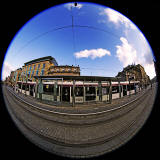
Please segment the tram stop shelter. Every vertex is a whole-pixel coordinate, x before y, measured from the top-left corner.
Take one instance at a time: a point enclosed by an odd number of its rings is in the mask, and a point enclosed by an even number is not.
[[[64,103],[69,103],[73,105],[71,106],[75,106],[76,103],[103,102],[107,103],[111,103],[112,99],[112,82],[117,82],[119,81],[119,86],[120,88],[120,83],[119,79],[115,77],[109,77],[89,76],[67,76],[63,75],[57,76],[33,76],[36,80],[35,91],[35,97],[42,100],[46,100],[56,102],[61,104]]]

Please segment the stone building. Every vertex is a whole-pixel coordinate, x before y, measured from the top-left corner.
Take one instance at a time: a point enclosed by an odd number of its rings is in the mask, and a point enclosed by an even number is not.
[[[63,75],[66,76],[64,75],[71,76],[80,76],[80,67],[78,66],[72,66],[74,65],[70,66],[67,65],[63,66],[51,66],[49,69],[48,75],[51,76],[57,75],[55,76],[59,75]]]
[[[51,66],[57,66],[58,64],[56,60],[53,57],[49,56],[45,56],[47,57],[43,57],[29,61],[29,62],[24,63],[24,66],[22,66],[22,70],[21,79],[23,81],[35,81],[34,76],[41,76],[46,75],[44,76],[48,75],[48,71]]]
[[[15,82],[22,80],[21,79],[22,68],[18,68],[14,73],[14,78]]]
[[[14,84],[15,86],[15,71],[11,71],[9,78],[9,83],[8,81],[9,85],[13,86]]]
[[[47,57],[43,57],[26,62],[22,68],[18,68],[17,70],[11,72],[11,73],[9,77],[9,85],[10,85],[14,86],[17,82],[18,81],[26,82],[30,81],[34,82],[35,80],[34,76],[47,76],[62,75],[75,76],[79,76],[80,74],[80,68],[79,66],[75,66],[63,65],[59,66],[56,60],[51,56],[45,56]]]
[[[119,72],[116,77],[118,77],[122,80],[127,81],[131,80],[140,81],[140,83],[143,87],[143,85],[147,85],[150,84],[150,79],[148,75],[146,73],[144,69],[144,67],[139,64],[135,65],[128,65],[127,67],[123,68],[123,71]]]

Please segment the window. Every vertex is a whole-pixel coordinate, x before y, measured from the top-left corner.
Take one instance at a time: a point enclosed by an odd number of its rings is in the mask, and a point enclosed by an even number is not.
[[[46,94],[53,95],[54,91],[54,85],[47,85],[49,84],[45,85],[47,84],[43,85],[43,90],[45,95]],[[57,96],[59,93],[59,87],[55,88],[57,92]]]
[[[33,69],[35,70],[36,65],[35,64]]]
[[[112,94],[117,93],[119,93],[119,86],[112,86]]]
[[[28,77],[30,77],[30,70],[28,73]]]
[[[43,68],[42,69],[46,68],[45,67],[45,63],[43,63]]]
[[[38,64],[38,70],[40,68],[40,64]]]
[[[41,73],[41,75],[44,75],[44,70],[42,70]]]
[[[31,77],[33,77],[34,73],[34,71],[33,69]]]
[[[25,85],[23,83],[22,88],[22,90],[25,90]]]
[[[134,84],[129,84],[131,85],[127,85],[127,91],[132,90],[134,90]]]
[[[95,87],[88,86],[87,88],[86,86],[86,94],[95,94]]]
[[[83,87],[75,87],[75,96],[80,97],[78,96],[83,96]]]
[[[105,95],[109,94],[109,87],[102,87],[102,95]],[[99,96],[99,89],[98,87],[97,93]]]
[[[36,76],[38,76],[38,69],[36,72]]]

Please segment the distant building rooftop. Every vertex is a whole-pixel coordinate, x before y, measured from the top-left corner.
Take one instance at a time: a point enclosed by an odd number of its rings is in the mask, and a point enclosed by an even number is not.
[[[51,56],[45,56],[47,57],[43,57],[29,61],[23,64],[27,65],[40,62],[48,60],[52,62],[55,66],[58,66],[58,64],[56,60]]]

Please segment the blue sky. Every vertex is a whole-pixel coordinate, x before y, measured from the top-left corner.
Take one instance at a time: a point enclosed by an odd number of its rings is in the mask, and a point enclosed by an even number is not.
[[[71,3],[67,3],[45,10],[34,17],[22,27],[20,31],[16,34],[9,47],[4,62],[2,76],[3,79],[11,73],[9,72],[23,66],[25,62],[38,58],[46,56],[53,56],[57,61],[59,65],[79,65],[81,70],[81,75],[104,76],[109,77],[116,76],[118,72],[123,70],[123,67],[133,63],[142,65],[147,73],[152,79],[155,75],[155,72],[153,62],[152,51],[147,41],[144,36],[140,31],[129,19],[112,9],[99,5],[91,3],[79,3],[76,7]],[[73,23],[73,29],[72,26],[72,21]]]

